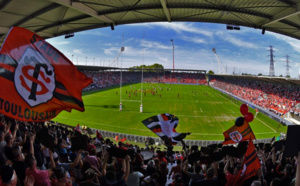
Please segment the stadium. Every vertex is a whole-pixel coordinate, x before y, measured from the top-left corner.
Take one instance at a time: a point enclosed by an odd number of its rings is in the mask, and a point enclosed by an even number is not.
[[[103,1],[89,0],[0,0],[0,79],[2,87],[0,91],[0,185],[48,186],[68,185],[81,186],[90,185],[167,186],[220,185],[226,186],[300,185],[300,146],[299,142],[300,124],[300,63],[296,62],[298,56],[300,33],[299,8],[300,2],[296,0],[249,1],[171,0]],[[268,51],[267,66],[263,61],[264,50]],[[284,66],[275,60],[274,52],[283,56],[275,59],[284,62]],[[144,28],[151,30],[145,36]],[[291,52],[292,57],[282,52]],[[221,61],[218,54],[222,54]]]
[[[83,71],[89,77],[93,78],[94,83],[89,86],[83,96],[85,103],[86,112],[62,113],[53,120],[57,122],[70,125],[75,127],[78,124],[99,130],[114,132],[110,137],[114,137],[118,135],[125,136],[128,134],[147,137],[147,136],[156,137],[154,133],[144,127],[141,121],[149,117],[162,113],[168,113],[176,115],[179,118],[180,124],[177,130],[182,132],[193,131],[191,135],[186,139],[193,140],[223,141],[223,132],[234,124],[236,118],[242,116],[239,110],[241,104],[245,103],[249,104],[250,110],[253,114],[257,116],[251,124],[252,129],[258,139],[263,139],[277,137],[282,133],[286,133],[286,124],[292,124],[298,121],[299,110],[296,107],[292,109],[292,105],[297,105],[297,93],[294,98],[280,101],[283,103],[289,102],[284,107],[279,103],[275,105],[266,105],[266,98],[258,93],[252,98],[242,97],[243,89],[236,93],[228,90],[237,88],[225,88],[225,84],[230,87],[238,86],[243,87],[254,82],[258,83],[257,87],[247,87],[247,91],[255,91],[260,84],[279,87],[284,86],[297,88],[297,81],[281,79],[282,83],[277,83],[279,79],[275,77],[273,81],[262,77],[243,77],[243,84],[236,84],[237,80],[241,81],[241,76],[206,75],[205,71],[189,70],[177,70],[173,73],[170,69],[163,72],[156,70],[147,71],[143,72],[143,83],[141,83],[142,75],[142,71],[131,72],[127,69],[123,69],[122,74],[123,84],[121,90],[120,85],[120,73],[119,69],[110,69],[102,71],[93,67],[89,70],[85,66]],[[119,103],[122,103],[122,111],[120,111]],[[142,113],[139,109],[142,104],[143,108]],[[280,90],[271,94],[279,94]],[[255,105],[252,100],[257,100]],[[275,102],[269,101],[268,104]]]

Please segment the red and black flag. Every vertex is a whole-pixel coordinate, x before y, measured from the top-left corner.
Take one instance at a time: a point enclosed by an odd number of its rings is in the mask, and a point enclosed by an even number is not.
[[[89,85],[93,81],[78,71],[74,65],[59,51],[39,36],[28,30],[18,27],[12,27],[7,35],[0,51],[0,79],[1,83],[0,96],[0,112],[11,118],[23,121],[37,121],[37,122],[49,120],[57,116],[63,110],[71,111],[72,108],[80,111],[84,111],[84,107],[82,99],[82,89]]]
[[[252,139],[256,139],[252,130],[248,122],[246,122],[241,126],[237,126],[235,125],[230,128],[223,133],[223,134],[225,138],[225,142],[224,140],[223,145],[237,143],[241,141],[249,140],[250,138]]]
[[[176,130],[175,130],[178,125],[179,119],[176,117],[174,115],[165,113],[166,114],[161,114],[154,116],[142,121],[143,124],[153,132],[157,135],[164,141],[166,145],[171,145],[183,140],[186,136],[187,135],[191,134],[189,133],[177,133]]]
[[[249,140],[248,148],[244,157],[242,167],[239,172],[235,179],[234,185],[238,186],[240,185],[242,186],[244,181],[249,178],[256,175],[258,170],[261,168],[261,165],[255,149],[255,147],[252,141],[252,139]]]

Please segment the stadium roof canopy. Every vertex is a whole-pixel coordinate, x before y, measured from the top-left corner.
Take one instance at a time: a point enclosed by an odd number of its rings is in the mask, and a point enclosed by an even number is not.
[[[100,0],[0,0],[0,46],[11,26],[19,26],[31,30],[45,38],[50,38],[58,36],[96,28],[109,27],[113,28],[119,25],[134,23],[153,22],[176,22],[180,21],[191,22],[202,22],[221,23],[230,25],[234,25],[233,29],[239,26],[243,26],[261,29],[262,33],[266,31],[270,31],[289,36],[293,38],[300,39],[300,0]]]

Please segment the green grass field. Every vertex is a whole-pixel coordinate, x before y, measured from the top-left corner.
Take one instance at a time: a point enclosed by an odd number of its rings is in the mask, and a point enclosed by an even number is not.
[[[120,88],[118,87],[92,92],[84,93],[83,98],[85,106],[85,112],[79,112],[74,109],[71,113],[63,111],[53,120],[62,123],[74,126],[78,124],[102,130],[138,135],[151,136],[158,137],[142,124],[141,121],[149,117],[162,113],[168,113],[173,114],[179,118],[179,124],[177,128],[177,132],[192,132],[186,139],[201,140],[224,140],[223,132],[233,126],[236,118],[242,116],[239,109],[241,104],[231,100],[226,96],[208,86],[200,85],[155,84],[143,83],[143,89],[148,90],[156,88],[157,92],[154,96],[148,91],[143,97],[143,113],[140,113],[141,88],[141,84],[126,85],[122,87],[122,99],[123,111],[119,111],[120,97]],[[257,139],[266,138],[271,138],[275,136],[279,136],[279,132],[286,132],[287,127],[281,125],[277,122],[260,113],[250,124]],[[131,93],[130,99],[128,95],[130,90],[134,91],[137,90],[137,96]],[[255,115],[255,111],[249,107],[251,113]]]

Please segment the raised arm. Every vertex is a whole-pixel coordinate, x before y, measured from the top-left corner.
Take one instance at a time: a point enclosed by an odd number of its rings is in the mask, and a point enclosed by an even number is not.
[[[225,174],[228,170],[228,169],[230,162],[231,157],[228,155],[226,157],[226,162],[224,168],[224,172]]]
[[[76,158],[73,163],[70,163],[71,168],[73,168],[77,166],[81,160],[82,156],[81,157],[82,150],[79,150],[78,154],[77,154]]]
[[[172,167],[170,172],[169,175],[169,180],[174,171],[174,167]]]
[[[105,176],[106,174],[106,170],[107,162],[109,158],[109,154],[107,151],[104,157],[103,165],[102,170],[102,176]]]
[[[271,151],[272,155],[272,161],[275,166],[276,163],[276,154],[274,146]]]
[[[125,159],[126,165],[126,169],[125,173],[122,178],[125,182],[127,181],[130,171],[130,156],[126,155]]]
[[[34,154],[34,147],[35,135],[31,134],[30,137],[30,152],[33,156]]]
[[[187,172],[188,168],[188,158],[183,164],[183,171],[186,175],[188,171]]]
[[[15,127],[13,134],[13,141],[17,140],[16,139],[16,134],[19,127],[19,124],[16,124]]]

